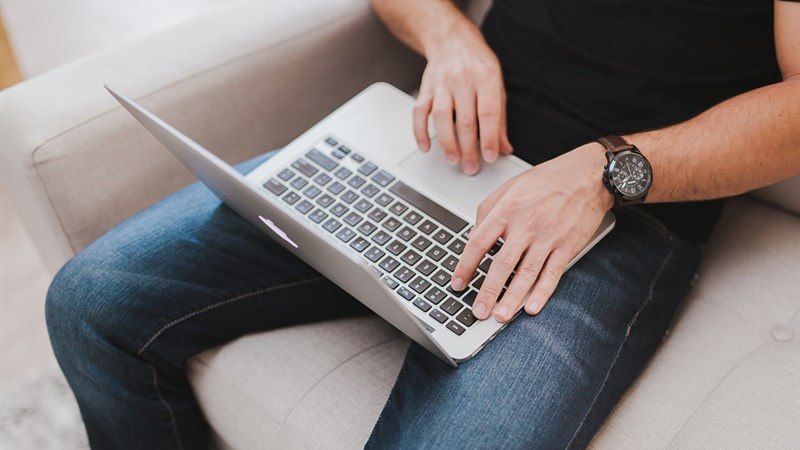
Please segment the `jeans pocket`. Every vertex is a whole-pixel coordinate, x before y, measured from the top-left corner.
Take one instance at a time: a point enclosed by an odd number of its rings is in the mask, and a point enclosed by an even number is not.
[[[678,237],[663,223],[661,221],[639,207],[634,206],[615,211],[616,214],[626,216],[646,225],[656,231],[663,237],[671,241],[678,239]]]

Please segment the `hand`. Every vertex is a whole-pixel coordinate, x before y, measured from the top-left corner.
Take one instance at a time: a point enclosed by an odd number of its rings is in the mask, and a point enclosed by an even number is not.
[[[539,313],[554,291],[566,267],[590,240],[613,203],[613,199],[601,182],[602,168],[606,162],[603,147],[597,143],[590,143],[535,167],[508,181],[483,201],[478,209],[476,224],[454,273],[452,280],[453,290],[463,290],[487,252],[501,236],[505,242],[496,255],[473,306],[473,314],[479,319],[486,319],[494,311],[494,317],[501,322],[511,320],[524,300],[526,312],[533,315]],[[518,263],[516,273],[501,300],[497,300],[507,279]],[[534,290],[527,296],[532,286]]]
[[[430,148],[430,140],[428,130],[428,116],[432,115],[439,142],[450,164],[461,162],[461,169],[465,174],[474,175],[479,171],[481,153],[485,161],[492,162],[501,154],[510,154],[513,150],[506,133],[506,97],[499,62],[480,35],[469,29],[452,32],[456,34],[443,40],[442,44],[426,50],[428,64],[423,74],[420,93],[413,111],[414,133],[421,151],[427,152]]]

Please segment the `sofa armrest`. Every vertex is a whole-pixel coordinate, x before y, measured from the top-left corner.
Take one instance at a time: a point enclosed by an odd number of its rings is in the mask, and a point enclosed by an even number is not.
[[[107,82],[132,97],[228,161],[237,162],[267,150],[283,146],[356,93],[375,81],[386,81],[407,90],[417,87],[424,62],[391,37],[372,13],[366,0],[306,0],[302,2],[256,0],[230,3],[170,28],[74,63],[1,92],[2,170],[4,187],[10,191],[48,267],[53,271],[115,224],[191,181],[191,174],[119,107],[101,86]]]

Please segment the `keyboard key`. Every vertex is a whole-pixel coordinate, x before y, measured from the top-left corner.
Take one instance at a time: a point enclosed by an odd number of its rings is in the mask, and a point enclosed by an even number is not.
[[[361,252],[363,251],[370,246],[369,242],[365,239],[361,237],[358,237],[350,243],[350,247],[357,251],[357,252]]]
[[[365,199],[360,199],[354,206],[355,209],[363,213],[365,213],[373,206],[372,203]]]
[[[432,287],[424,296],[427,300],[434,304],[438,304],[440,302],[446,297],[445,293],[436,287]]]
[[[396,280],[388,276],[382,277],[382,281],[391,289],[395,289],[399,284]]]
[[[395,230],[399,227],[401,226],[401,222],[398,219],[394,218],[390,218],[383,222],[382,226],[390,231],[394,231]]]
[[[436,269],[436,265],[432,262],[428,260],[424,260],[418,265],[416,267],[417,270],[427,276],[431,273]]]
[[[392,258],[388,256],[379,264],[379,267],[388,272],[393,272],[400,264],[399,262]]]
[[[352,171],[344,167],[340,167],[334,174],[337,178],[344,180],[352,174]]]
[[[289,169],[287,168],[283,170],[278,174],[278,177],[285,181],[287,181],[295,175],[295,173]]]
[[[351,153],[351,149],[350,149],[344,145],[340,145],[337,149],[346,154],[347,154]]]
[[[487,257],[482,262],[479,266],[479,267],[484,273],[488,273],[489,270],[493,260]]]
[[[319,175],[314,178],[314,182],[322,186],[324,186],[328,184],[332,179],[328,174],[324,173],[320,173]]]
[[[284,201],[289,204],[292,205],[298,201],[301,198],[300,195],[295,192],[291,191],[290,190],[283,198]]]
[[[332,218],[323,224],[323,228],[329,232],[332,233],[334,232],[341,227],[341,223],[336,220]]]
[[[410,265],[413,265],[417,263],[422,257],[418,254],[412,250],[409,250],[400,258],[405,262]]]
[[[303,200],[294,208],[298,211],[303,214],[305,214],[312,210],[315,206],[310,202],[306,200]]]
[[[371,198],[379,192],[379,188],[377,187],[373,184],[367,184],[361,191],[361,193],[365,196],[369,198]]]
[[[382,206],[386,206],[394,200],[394,197],[386,193],[382,193],[376,198],[376,202]]]
[[[361,155],[354,153],[351,156],[352,159],[360,163],[364,161],[364,159]]]
[[[337,203],[337,204],[330,208],[330,212],[336,217],[340,217],[346,213],[349,209],[344,205],[340,203]]]
[[[385,254],[380,248],[373,246],[364,254],[366,258],[373,262],[376,262],[382,258]]]
[[[391,240],[391,235],[383,231],[379,231],[379,232],[375,234],[372,238],[373,241],[380,245],[383,245],[390,240]]]
[[[448,249],[449,249],[453,252],[458,255],[462,254],[466,245],[466,243],[460,239],[456,239],[448,245]]]
[[[473,304],[478,294],[478,291],[474,290],[470,290],[461,300],[466,304],[471,307],[472,307]]]
[[[409,281],[415,275],[413,271],[407,267],[403,266],[394,273],[394,276],[399,280],[405,283]]]
[[[263,184],[264,187],[274,194],[279,196],[280,195],[287,190],[287,187],[274,178],[272,178]]]
[[[321,206],[326,208],[332,204],[335,200],[334,198],[326,194],[325,194],[316,201],[317,204]]]
[[[468,223],[440,205],[421,194],[401,181],[397,181],[389,190],[404,200],[420,210],[454,232],[460,232]]]
[[[447,285],[446,292],[456,298],[459,298],[464,295],[467,291],[466,289],[462,291],[457,291],[453,290],[451,286]]]
[[[345,188],[345,186],[338,182],[335,182],[326,189],[330,192],[336,195],[337,195],[342,192]]]
[[[355,236],[355,232],[347,227],[343,227],[335,236],[344,242],[348,242]]]
[[[355,226],[364,219],[361,216],[355,212],[351,212],[344,217],[344,222],[351,226]]]
[[[456,319],[467,327],[469,327],[477,321],[476,317],[472,313],[471,309],[465,307],[456,317]]]
[[[289,184],[296,189],[300,190],[308,184],[307,180],[301,177],[297,177]]]
[[[337,148],[338,149],[334,149],[331,153],[335,158],[339,159],[343,159],[346,155],[344,152]]]
[[[413,292],[405,287],[400,287],[397,291],[401,296],[407,300],[411,300],[414,299],[415,295]]]
[[[380,222],[389,214],[385,212],[385,211],[379,208],[375,208],[377,209],[373,209],[368,215],[368,218],[372,219],[374,221],[379,223]]]
[[[316,209],[315,211],[311,213],[308,217],[315,223],[319,223],[326,219],[328,216],[328,214],[324,212],[324,211],[320,209]]]
[[[502,243],[498,241],[490,249],[487,253],[491,256],[493,256],[501,249],[502,245]]]
[[[385,171],[381,170],[371,178],[372,180],[380,186],[385,187],[394,180],[394,177]]]
[[[429,313],[429,316],[433,318],[435,320],[440,323],[445,323],[443,322],[447,321],[447,316],[437,309],[435,309]]]
[[[406,246],[399,241],[395,240],[394,241],[386,246],[386,249],[395,256],[403,252],[406,248]]]
[[[367,162],[361,166],[358,170],[358,172],[366,176],[368,176],[372,174],[377,168],[377,167],[374,163],[370,162]]]
[[[411,239],[417,234],[414,230],[407,226],[405,227],[404,227],[397,233],[398,237],[399,237],[405,241],[409,241]]]
[[[399,216],[405,212],[408,208],[407,206],[399,202],[395,202],[389,209],[391,212],[398,216]]]
[[[325,140],[326,143],[331,146],[335,146],[339,143],[332,137],[327,137]]]
[[[453,236],[452,234],[444,230],[438,230],[437,232],[433,234],[433,239],[440,243],[441,244],[446,244]]]
[[[325,169],[325,170],[330,171],[339,165],[335,161],[317,149],[313,147],[305,156]]]
[[[413,210],[409,212],[403,217],[403,220],[412,225],[416,225],[422,218],[422,217],[419,212]]]
[[[359,198],[359,197],[356,193],[351,190],[347,190],[347,191],[343,193],[340,197],[341,200],[348,204],[352,204],[355,200]]]
[[[348,181],[348,185],[349,185],[356,189],[362,186],[362,185],[367,181],[359,176],[355,176]]]
[[[431,245],[431,241],[426,238],[423,236],[418,236],[417,238],[413,240],[412,245],[415,248],[420,251],[424,251]]]
[[[482,275],[475,279],[475,280],[472,284],[472,286],[479,291],[486,278],[484,275]]]
[[[310,177],[317,173],[319,170],[308,162],[302,159],[298,159],[291,165],[296,169],[308,177]]]
[[[304,193],[306,196],[312,199],[316,198],[322,191],[316,186],[312,185],[305,190]]]
[[[473,231],[474,227],[474,226],[470,227],[462,234],[462,236],[465,240],[469,240],[470,234]]]
[[[443,267],[451,272],[453,272],[458,264],[458,260],[455,256],[449,255],[442,263]]]
[[[358,231],[367,236],[371,235],[377,228],[377,226],[372,223],[366,220],[363,224],[358,227]]]
[[[433,222],[429,220],[425,220],[425,221],[417,227],[421,232],[427,235],[429,235],[437,229],[437,225]]]
[[[427,290],[431,286],[430,282],[420,276],[415,277],[409,284],[409,287],[419,294],[421,294]]]
[[[446,324],[446,328],[448,329],[454,333],[459,336],[463,334],[465,330],[462,326],[455,322],[451,320]]]
[[[451,298],[446,300],[439,306],[443,311],[452,316],[459,312],[463,307],[461,303],[454,299]]]
[[[438,246],[435,246],[429,250],[426,254],[426,255],[432,259],[437,262],[439,261],[447,254],[445,250]]]
[[[424,300],[418,298],[412,302],[418,308],[425,312],[426,312],[431,309],[431,305],[424,301]]]
[[[443,287],[449,284],[451,277],[449,273],[441,269],[439,269],[432,277],[431,279],[440,286]]]

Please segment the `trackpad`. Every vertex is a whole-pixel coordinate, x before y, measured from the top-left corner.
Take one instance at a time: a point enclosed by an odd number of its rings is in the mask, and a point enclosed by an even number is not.
[[[432,193],[437,197],[449,202],[461,212],[469,217],[474,217],[478,205],[490,194],[500,187],[504,182],[531,167],[529,164],[515,157],[502,156],[490,164],[482,161],[480,172],[474,176],[467,176],[462,173],[458,165],[451,165],[446,162],[444,155],[438,145],[434,145],[432,149],[426,153],[415,151],[411,153],[398,164],[402,171],[404,176],[413,180],[414,184]]]

